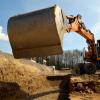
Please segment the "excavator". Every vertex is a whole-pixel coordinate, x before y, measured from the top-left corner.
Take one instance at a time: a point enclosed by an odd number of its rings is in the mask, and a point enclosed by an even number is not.
[[[80,73],[83,74],[85,73],[90,74],[94,74],[96,72],[96,68],[98,68],[99,70],[100,64],[100,40],[97,40],[97,45],[95,42],[95,38],[93,33],[88,29],[86,27],[84,23],[81,18],[82,18],[82,16],[78,14],[77,16],[66,16],[69,21],[69,24],[66,29],[67,32],[75,32],[77,33],[86,39],[86,43],[88,44],[88,51],[85,51],[84,58],[85,61],[89,63],[80,63],[79,62],[78,67],[80,67]]]
[[[85,25],[82,21],[82,16],[78,14],[77,16],[67,16],[63,13],[61,8],[58,6],[57,5],[44,9],[28,13],[19,15],[12,17],[8,20],[8,34],[10,42],[12,49],[13,54],[15,58],[28,58],[33,57],[46,56],[62,54],[63,52],[62,47],[63,37],[65,33],[75,32],[82,36],[82,37],[86,39],[86,43],[88,44],[88,51],[85,51],[84,54],[84,59],[86,63],[78,64],[79,67],[81,72],[80,73],[94,74],[96,71],[96,69],[100,68],[100,40],[97,40],[97,44],[95,41],[95,38],[93,33],[85,27]]]

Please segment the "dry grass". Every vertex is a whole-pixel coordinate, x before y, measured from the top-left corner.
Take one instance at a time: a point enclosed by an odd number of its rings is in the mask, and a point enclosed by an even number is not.
[[[20,86],[21,90],[22,90],[30,94],[33,94],[37,90],[49,87],[50,85],[46,79],[46,75],[49,74],[53,73],[52,72],[50,68],[46,68],[46,66],[44,66],[37,64],[34,63],[33,65],[30,64],[25,64],[20,61],[13,58],[12,56],[6,55],[2,53],[0,53],[0,81],[3,82],[14,82],[18,84]],[[29,63],[29,61],[27,62]]]

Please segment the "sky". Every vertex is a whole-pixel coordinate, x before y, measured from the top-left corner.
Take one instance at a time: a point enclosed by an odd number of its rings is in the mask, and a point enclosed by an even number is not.
[[[96,40],[99,39],[100,39],[100,0],[0,0],[0,50],[4,51],[5,52],[11,53],[12,52],[9,41],[7,33],[7,27],[8,19],[12,16],[18,15],[19,14],[26,13],[32,11],[38,10],[44,8],[46,8],[52,6],[56,4],[60,6],[63,11],[66,15],[74,15],[80,14],[82,15],[82,19],[88,29],[90,29],[94,35]],[[87,47],[87,45],[85,39],[76,33],[72,32],[74,33],[66,33],[64,36],[63,45],[63,49],[66,50],[70,50],[77,49],[81,50],[85,47]]]

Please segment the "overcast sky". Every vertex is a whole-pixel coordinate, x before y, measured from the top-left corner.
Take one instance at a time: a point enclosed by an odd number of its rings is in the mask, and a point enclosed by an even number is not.
[[[9,17],[23,13],[29,12],[31,11],[35,11],[35,10],[44,8],[49,7],[55,4],[59,5],[63,10],[63,12],[67,15],[74,15],[81,14],[82,16],[82,18],[87,28],[91,30],[93,32],[96,39],[100,39],[100,0],[0,0],[0,50],[1,50],[5,52],[11,52],[11,50],[7,34],[7,24]],[[64,37],[63,45],[63,49],[66,50],[80,49],[81,50],[85,47],[87,46],[85,39],[76,33],[66,33]]]

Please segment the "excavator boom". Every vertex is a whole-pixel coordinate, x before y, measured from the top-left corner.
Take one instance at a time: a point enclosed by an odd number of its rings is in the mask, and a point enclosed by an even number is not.
[[[66,26],[66,31],[69,32],[75,32],[79,34],[80,35],[85,38],[88,45],[88,50],[85,55],[85,59],[88,59],[89,61],[95,59],[96,55],[96,51],[95,40],[94,35],[91,31],[87,29],[84,23],[82,22],[81,15],[78,14],[77,16],[66,16],[66,17],[69,21],[69,25]]]

